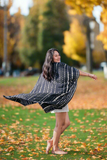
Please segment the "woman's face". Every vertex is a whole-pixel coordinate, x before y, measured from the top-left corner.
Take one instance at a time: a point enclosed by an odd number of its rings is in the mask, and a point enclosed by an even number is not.
[[[56,51],[54,51],[53,58],[53,62],[60,62],[61,57],[60,56],[58,52]]]

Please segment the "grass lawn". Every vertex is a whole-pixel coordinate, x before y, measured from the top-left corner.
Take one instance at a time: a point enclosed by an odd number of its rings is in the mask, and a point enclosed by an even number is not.
[[[53,130],[55,126],[55,115],[50,113],[44,113],[44,111],[36,107],[31,105],[29,106],[23,107],[18,103],[4,99],[2,95],[13,95],[21,93],[29,93],[33,88],[36,82],[37,82],[38,76],[12,78],[14,77],[5,78],[1,77],[0,80],[0,160],[61,160],[90,160],[94,159],[99,160],[107,160],[107,82],[104,78],[103,72],[94,72],[97,76],[99,80],[95,81],[87,77],[80,77],[78,83],[77,90],[73,98],[69,104],[70,109],[69,114],[71,124],[61,136],[59,146],[63,150],[68,151],[68,155],[54,155],[50,152],[47,156],[45,152],[46,146],[46,141],[52,137]]]
[[[29,81],[32,83],[32,81],[35,85],[36,80],[37,82],[38,76],[29,76],[27,77],[6,77],[8,78],[4,77],[1,77],[0,80],[0,86],[13,86],[24,85],[28,85]]]
[[[38,160],[42,159],[47,160],[80,160],[85,159],[83,160],[99,159],[97,160],[103,159],[103,160],[107,159],[107,109],[90,109],[70,110],[69,115],[71,124],[61,136],[59,146],[62,150],[68,151],[68,155],[55,155],[51,154],[51,150],[48,155],[45,154],[46,142],[48,139],[52,137],[52,133],[55,125],[55,118],[54,114],[49,113],[45,114],[43,110],[37,109],[38,110],[32,109],[28,109],[24,107],[20,107],[1,105],[0,108],[0,160],[34,160],[38,159]]]
[[[37,80],[39,76],[30,76],[26,77],[6,77],[8,78],[2,77],[0,79],[0,86],[12,86],[15,85],[13,86],[22,85],[26,85],[30,82],[29,81],[32,83],[32,87],[34,85]],[[101,71],[96,71],[92,73],[94,74],[99,78],[103,78],[104,77],[104,73]],[[81,77],[81,80],[90,80],[90,78],[88,77]]]

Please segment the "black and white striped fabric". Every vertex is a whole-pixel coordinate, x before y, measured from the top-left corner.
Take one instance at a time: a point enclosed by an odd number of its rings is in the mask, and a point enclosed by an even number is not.
[[[18,102],[25,106],[28,105],[32,104],[39,103],[46,113],[47,113],[55,109],[61,109],[67,105],[68,103],[72,98],[75,92],[77,86],[77,82],[79,75],[79,70],[66,64],[62,62],[57,62],[59,63],[53,63],[53,78],[50,82],[45,79],[42,74],[42,72],[36,84],[31,92],[27,94],[22,93],[22,94],[15,95],[11,96],[3,96],[7,99]]]

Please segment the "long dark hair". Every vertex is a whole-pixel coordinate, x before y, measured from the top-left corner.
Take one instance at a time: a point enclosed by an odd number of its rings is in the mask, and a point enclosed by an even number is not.
[[[57,49],[53,48],[52,48],[48,50],[46,54],[45,60],[43,66],[43,70],[42,68],[43,72],[42,70],[43,74],[43,76],[46,80],[51,81],[51,80],[53,77],[52,69],[53,57],[54,51],[57,51],[59,54],[59,51]]]

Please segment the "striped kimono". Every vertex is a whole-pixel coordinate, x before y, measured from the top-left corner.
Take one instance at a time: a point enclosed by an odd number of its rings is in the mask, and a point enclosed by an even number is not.
[[[62,62],[57,62],[59,63],[54,62],[56,63],[53,63],[53,79],[50,81],[49,81],[44,78],[42,72],[36,84],[31,92],[27,94],[24,93],[16,95],[10,96],[3,96],[7,99],[18,102],[25,106],[28,105],[32,104],[39,103],[40,105],[46,113],[47,113],[55,109],[61,109],[67,105],[68,103],[72,98],[76,90],[77,85],[77,81],[79,77],[79,70],[66,64]]]

